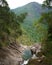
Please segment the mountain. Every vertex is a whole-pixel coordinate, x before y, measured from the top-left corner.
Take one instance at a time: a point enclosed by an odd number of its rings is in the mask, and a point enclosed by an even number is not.
[[[36,36],[36,32],[35,32],[36,30],[35,30],[35,27],[33,27],[34,23],[36,23],[40,18],[41,17],[41,13],[45,11],[42,7],[42,5],[38,3],[34,2],[32,2],[24,6],[12,10],[12,11],[15,12],[16,15],[20,15],[21,13],[27,13],[27,15],[24,21],[24,23],[23,24],[21,24],[21,27],[23,31],[23,35],[21,36],[21,38],[19,38],[19,39],[22,43],[28,44],[30,42],[30,44],[33,43],[36,41],[37,42],[37,37],[38,35]],[[38,42],[40,42],[40,40],[38,39]],[[40,37],[42,37],[40,36]],[[44,27],[45,27],[45,26]],[[25,41],[24,41],[25,40]],[[30,41],[31,41],[31,42]]]
[[[26,17],[32,19],[29,21],[31,21],[37,19],[38,16],[38,19],[42,11],[42,9],[41,4],[34,2],[32,2],[22,7],[20,7],[12,10],[18,15],[19,15],[19,14],[27,12],[28,13],[28,17]],[[35,19],[34,19],[34,18],[35,18]]]

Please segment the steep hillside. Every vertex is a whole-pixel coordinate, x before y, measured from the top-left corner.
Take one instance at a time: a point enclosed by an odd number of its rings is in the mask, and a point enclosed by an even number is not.
[[[39,36],[37,40],[37,36],[40,34],[35,33],[38,31],[36,29],[38,28],[34,27],[34,25],[37,21],[38,23],[39,18],[41,17],[41,13],[44,11],[46,11],[42,9],[42,5],[38,3],[34,2],[32,2],[22,7],[17,8],[12,10],[14,12],[16,13],[14,14],[20,15],[22,13],[27,13],[27,15],[26,19],[25,19],[23,24],[21,24],[21,27],[23,31],[23,35],[19,38],[19,41],[23,43],[23,44],[26,43],[24,44],[29,44],[30,43],[31,44],[35,42],[40,42],[39,38],[42,38],[42,34],[40,37]],[[42,28],[46,27],[46,25],[42,25],[45,26],[43,27]],[[43,32],[39,33],[41,34],[42,33],[43,34]],[[40,24],[40,26],[41,26],[41,25]],[[46,28],[46,29],[47,29],[48,28]],[[45,35],[43,35],[43,36],[44,36]]]

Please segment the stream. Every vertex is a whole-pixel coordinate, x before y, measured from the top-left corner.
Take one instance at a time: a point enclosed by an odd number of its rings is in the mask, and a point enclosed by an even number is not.
[[[33,55],[30,59],[26,60],[24,60],[22,64],[19,65],[24,65],[28,64],[29,60],[32,59],[38,59],[38,58],[34,53]]]

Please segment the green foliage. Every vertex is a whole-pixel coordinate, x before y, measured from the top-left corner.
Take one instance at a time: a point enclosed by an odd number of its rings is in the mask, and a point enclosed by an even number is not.
[[[21,35],[18,39],[19,42],[25,45],[31,45],[37,42],[38,43],[39,42],[43,43],[41,42],[45,42],[43,41],[46,40],[48,32],[48,25],[46,21],[46,23],[42,23],[39,21],[35,21],[34,24],[32,24],[31,28],[26,29],[26,27],[24,30],[24,27],[20,27],[22,28],[22,37]]]
[[[45,41],[48,33],[47,29],[48,31],[48,26],[46,22],[46,24],[42,23],[39,21],[40,22],[35,22],[34,25],[35,30],[34,35],[35,33],[35,38],[36,42],[41,42],[41,43]]]
[[[46,47],[45,45],[46,53],[44,54],[49,55],[51,54],[52,56],[52,50],[51,52],[52,44],[52,12],[47,12],[49,13],[44,13],[41,20],[42,22],[43,20],[47,21],[48,25],[48,31],[47,40],[45,41],[46,45],[45,43]],[[49,52],[49,53],[48,54],[48,52]]]
[[[52,59],[52,12],[46,12],[48,13],[43,13],[41,18],[40,21],[42,23],[43,23],[47,22],[48,26],[48,32],[46,40],[44,40],[44,43],[42,43],[44,46],[44,50],[43,51],[45,55],[46,57],[47,55],[47,57],[50,61],[49,60],[50,65],[51,65]]]
[[[44,44],[44,54],[45,54],[45,56],[47,56],[48,59],[51,61],[48,61],[50,63],[50,65],[52,64],[52,11],[50,11],[46,13],[43,13],[40,22],[45,23],[46,22],[48,23],[48,35],[47,35],[47,39],[45,40],[45,43],[43,43]],[[52,9],[52,6],[49,4],[52,3],[52,0],[45,0],[45,2],[44,5],[48,7],[48,9]],[[46,4],[46,5],[45,4]]]
[[[27,15],[27,13],[22,13],[24,14],[21,14],[17,16],[17,20],[21,22],[21,24]]]
[[[25,45],[29,45],[27,46],[34,44],[34,41],[30,39],[32,38],[28,37],[30,36],[22,33],[22,36],[21,36],[16,40],[20,43]]]
[[[23,29],[22,33],[22,37],[21,35],[18,39],[19,42],[23,44],[30,45],[34,44],[36,42],[44,42],[42,41],[46,40],[47,34],[48,30],[47,32],[48,26],[46,21],[45,25],[44,23],[40,23],[39,19],[41,15],[41,14],[45,9],[43,11],[43,9],[40,4],[36,3],[32,3],[34,2],[30,3],[22,7],[14,9],[15,10],[11,10],[14,11],[18,16],[20,13],[27,12],[27,16],[24,21],[21,25],[21,28],[23,28],[22,31]],[[25,31],[25,32],[24,33],[24,31]]]
[[[52,8],[52,0],[45,0],[43,3],[43,7]]]
[[[20,27],[20,22],[24,22],[23,21],[26,15],[22,14],[23,15],[19,15],[22,16],[19,18],[23,20],[19,21],[21,20],[18,20],[18,16],[17,16],[12,12],[11,11],[9,7],[8,6],[7,2],[5,0],[1,0],[0,3],[1,1],[0,8],[0,46],[4,46],[8,45],[11,41],[11,39],[17,40],[15,39],[18,38],[22,33],[22,31]]]

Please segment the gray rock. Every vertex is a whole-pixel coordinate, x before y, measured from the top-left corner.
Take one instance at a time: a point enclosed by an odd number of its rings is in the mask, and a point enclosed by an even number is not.
[[[21,56],[22,52],[21,54],[22,50],[21,46],[19,46],[16,44],[13,45],[12,43],[10,46],[6,48],[7,47],[0,49],[0,65],[20,65],[20,62],[24,61],[23,60]],[[21,48],[21,50],[18,49]]]

